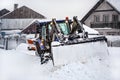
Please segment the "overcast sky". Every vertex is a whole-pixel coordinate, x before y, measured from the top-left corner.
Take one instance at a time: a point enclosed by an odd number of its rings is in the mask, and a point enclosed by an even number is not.
[[[4,8],[5,8],[11,11],[13,10],[13,5],[16,3],[20,5],[17,7],[20,7],[24,5],[40,13],[49,18],[63,18],[67,16],[70,16],[68,17],[72,18],[72,16],[78,16],[80,18],[84,16],[96,3],[99,0],[0,0],[0,10]],[[120,0],[109,0],[110,2],[113,1],[113,4],[119,5],[118,7],[120,7],[120,1]]]

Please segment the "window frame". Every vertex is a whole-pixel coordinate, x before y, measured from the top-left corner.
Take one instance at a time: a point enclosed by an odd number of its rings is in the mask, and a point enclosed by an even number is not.
[[[100,22],[100,15],[94,15],[94,22]]]
[[[119,20],[119,15],[115,14],[113,14],[112,17],[112,21],[114,22],[118,22]]]
[[[109,14],[104,14],[103,17],[103,22],[109,22]]]

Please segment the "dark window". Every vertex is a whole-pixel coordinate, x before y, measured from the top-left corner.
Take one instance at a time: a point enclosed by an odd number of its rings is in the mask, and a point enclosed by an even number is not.
[[[103,15],[103,22],[109,22],[109,15]]]
[[[112,15],[112,21],[117,22],[118,20],[118,15]]]
[[[94,15],[94,22],[100,22],[100,16],[98,15]]]

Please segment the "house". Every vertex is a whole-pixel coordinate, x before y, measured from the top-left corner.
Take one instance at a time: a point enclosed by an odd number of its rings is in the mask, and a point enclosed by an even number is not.
[[[25,6],[23,6],[19,8],[18,9],[18,4],[14,4],[14,10],[10,12],[9,12],[6,14],[0,17],[1,23],[0,27],[2,31],[3,30],[24,30],[27,26],[28,28],[28,25],[36,19],[43,19],[47,18],[43,15],[39,13],[38,13],[35,11]]]
[[[88,26],[90,26],[90,27],[95,29],[101,33],[99,34],[110,35],[120,35],[120,14],[119,10],[114,7],[111,3],[106,0],[99,0],[92,8],[81,20],[81,22]]]

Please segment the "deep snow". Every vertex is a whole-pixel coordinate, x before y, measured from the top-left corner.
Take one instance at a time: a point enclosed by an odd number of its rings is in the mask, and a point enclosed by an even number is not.
[[[52,62],[50,62],[46,64],[42,65],[40,64],[40,60],[38,56],[36,56],[34,51],[28,51],[27,48],[27,44],[21,44],[15,50],[11,50],[5,51],[7,50],[0,49],[0,80],[119,80],[120,78],[119,76],[120,72],[120,64],[119,62],[120,58],[120,54],[119,50],[120,48],[110,47],[108,48],[109,52],[110,52],[108,56],[109,56],[109,61],[107,62],[105,62],[101,60],[97,57],[93,57],[89,59],[83,59],[86,61],[79,61],[75,62],[62,66],[53,67]]]

